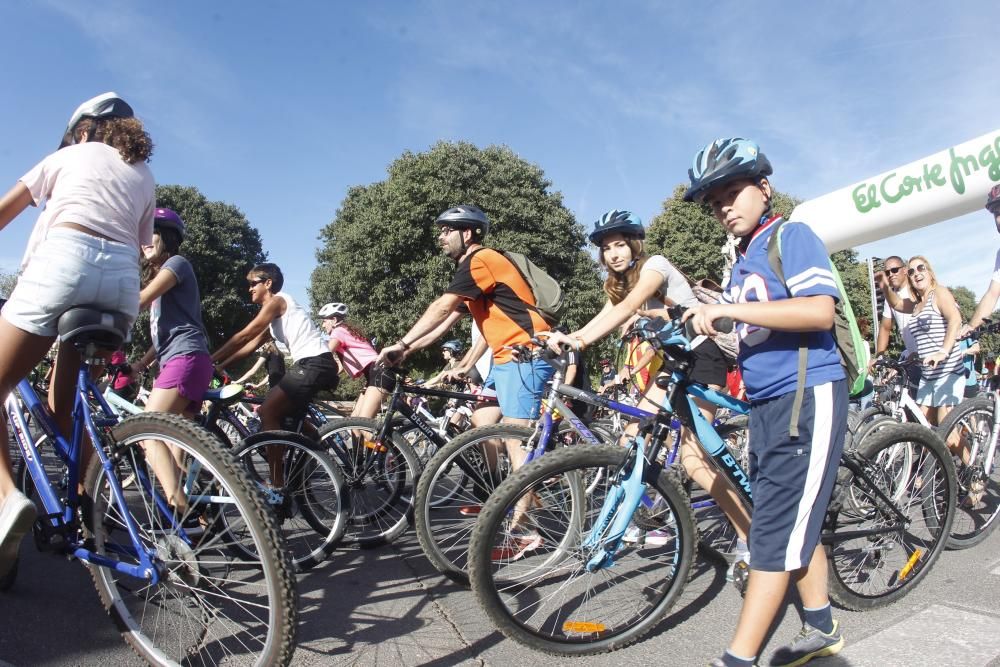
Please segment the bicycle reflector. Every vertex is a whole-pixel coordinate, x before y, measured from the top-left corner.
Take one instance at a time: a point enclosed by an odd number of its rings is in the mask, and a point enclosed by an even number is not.
[[[900,581],[904,580],[911,574],[913,569],[923,554],[922,550],[916,549],[908,560],[905,566],[900,571],[898,577]]]
[[[562,627],[563,631],[568,634],[598,634],[603,633],[606,629],[605,624],[594,622],[572,621],[565,621]]]

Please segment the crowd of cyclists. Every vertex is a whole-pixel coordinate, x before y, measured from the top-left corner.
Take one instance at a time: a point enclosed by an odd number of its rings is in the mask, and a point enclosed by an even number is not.
[[[711,665],[754,665],[791,584],[801,603],[803,632],[772,655],[772,665],[794,665],[839,651],[845,642],[829,605],[826,553],[818,538],[847,433],[849,401],[844,369],[831,329],[839,293],[823,243],[805,224],[783,220],[772,210],[772,166],[755,142],[741,138],[715,140],[696,153],[684,199],[704,203],[727,232],[739,240],[736,261],[719,303],[702,303],[688,278],[663,255],[646,252],[643,221],[626,209],[611,209],[594,223],[589,238],[606,273],[603,307],[575,331],[561,330],[540,310],[530,281],[507,255],[487,246],[491,227],[488,214],[470,202],[449,207],[434,219],[441,251],[456,263],[450,284],[397,340],[379,349],[349,316],[349,304],[332,301],[311,314],[285,290],[281,268],[270,262],[251,267],[246,276],[249,300],[259,308],[251,322],[213,351],[205,332],[195,271],[182,254],[186,225],[176,211],[155,207],[150,136],[124,99],[110,92],[85,102],[72,114],[58,150],[33,167],[0,201],[0,229],[29,206],[44,206],[28,246],[17,285],[0,316],[0,394],[6,396],[49,350],[56,338],[56,322],[69,307],[83,305],[123,314],[130,323],[148,306],[152,347],[132,363],[127,377],[158,367],[145,410],[195,417],[214,375],[256,354],[259,359],[239,381],[250,380],[263,368],[267,378],[251,385],[267,390],[257,412],[264,432],[283,429],[323,392],[337,389],[340,373],[365,381],[350,416],[375,419],[398,380],[393,370],[417,351],[438,346],[446,365],[425,387],[462,379],[485,399],[472,404],[471,427],[500,423],[528,427],[537,420],[554,366],[537,354],[524,354],[541,342],[566,361],[565,384],[589,389],[583,351],[629,329],[637,318],[671,318],[680,306],[691,329],[689,381],[750,401],[748,462],[754,502],[752,515],[689,428],[682,431],[679,461],[686,477],[710,493],[737,535],[736,559],[749,570],[743,610],[731,641]],[[884,354],[893,322],[900,328],[906,350],[922,360],[913,376],[915,399],[935,426],[964,398],[962,334],[984,322],[1000,297],[1000,251],[992,281],[970,322],[963,326],[953,295],[937,282],[929,259],[889,257],[877,279],[887,298],[875,353]],[[623,387],[636,391],[637,407],[655,413],[665,401],[671,368],[654,348],[633,339],[620,369],[608,358],[599,359],[595,375],[600,392]],[[0,446],[0,578],[13,566],[21,541],[39,516],[36,506],[15,484],[7,442]],[[150,439],[142,447],[172,509],[185,510],[185,461],[178,448]],[[77,351],[61,345],[47,397],[62,431],[69,432]],[[538,547],[545,538],[522,512],[510,524],[516,559]],[[736,323],[739,356],[732,360],[715,341],[726,318]],[[498,443],[515,472],[525,464],[526,452],[515,439]],[[283,484],[282,448],[267,448],[271,484]],[[779,232],[784,276],[777,275],[768,259],[769,237]],[[465,316],[471,317],[473,336],[469,346],[446,335]],[[656,543],[655,531],[632,525],[622,541]],[[1000,188],[992,188],[986,205],[1000,230]],[[696,407],[710,423],[716,416],[716,405],[699,400]],[[634,438],[642,425],[637,420],[625,427],[621,442]],[[320,435],[307,419],[302,433],[318,441]],[[480,507],[463,507],[462,513],[474,521]]]

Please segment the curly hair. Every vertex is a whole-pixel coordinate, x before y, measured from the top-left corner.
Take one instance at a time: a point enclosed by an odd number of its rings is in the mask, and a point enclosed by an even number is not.
[[[357,338],[366,341],[370,341],[370,337],[355,324],[339,317],[333,318],[336,322],[336,326],[342,326],[351,334]]]
[[[104,143],[118,150],[123,160],[130,164],[150,161],[153,152],[154,146],[150,136],[139,120],[134,118],[115,118],[99,119],[85,118],[78,122],[74,130],[74,136],[78,141],[82,136],[83,132],[87,132],[92,140]]]
[[[624,237],[626,243],[632,252],[633,262],[630,267],[620,274],[608,269],[608,275],[603,284],[603,290],[613,305],[617,304],[624,300],[638,282],[641,270],[649,257],[643,250],[642,241],[634,236],[628,235]],[[606,269],[608,268],[604,257],[603,248],[599,253],[599,263]],[[660,291],[656,293],[658,299]]]

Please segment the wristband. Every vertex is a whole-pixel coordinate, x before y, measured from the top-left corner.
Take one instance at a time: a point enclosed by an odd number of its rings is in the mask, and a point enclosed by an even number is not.
[[[573,339],[577,342],[576,349],[578,351],[582,351],[586,345],[583,339],[579,336],[574,336]]]
[[[409,350],[411,346],[410,344],[407,344],[402,338],[397,341],[397,345],[398,345],[403,348],[404,351]]]

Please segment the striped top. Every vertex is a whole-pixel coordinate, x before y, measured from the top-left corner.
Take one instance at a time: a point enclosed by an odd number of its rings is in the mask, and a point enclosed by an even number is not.
[[[916,343],[919,356],[923,359],[941,350],[947,333],[947,322],[935,303],[935,294],[932,289],[927,296],[927,302],[920,312],[914,312],[907,325]],[[922,379],[930,381],[938,379],[947,374],[960,372],[962,368],[962,352],[958,344],[952,346],[952,350],[946,360],[933,369],[926,366],[922,368]]]

